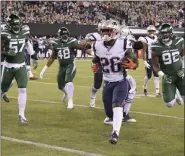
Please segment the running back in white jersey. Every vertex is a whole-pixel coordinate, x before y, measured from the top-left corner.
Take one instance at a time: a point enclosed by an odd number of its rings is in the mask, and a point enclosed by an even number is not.
[[[87,40],[98,41],[102,40],[101,35],[97,32],[93,32],[95,33],[90,33],[86,35],[85,39]]]
[[[123,80],[123,69],[120,64],[121,60],[124,58],[126,50],[125,52],[124,47],[124,40],[120,38],[118,38],[113,46],[108,48],[109,47],[105,47],[103,39],[102,41],[97,41],[93,44],[93,48],[96,56],[100,61],[103,71],[103,79],[106,81],[110,82],[114,82],[118,81]]]
[[[147,60],[152,58],[152,55],[151,44],[157,40],[157,36],[153,37],[155,38],[153,39],[148,36],[144,36],[146,37],[139,37],[138,41],[140,41],[147,44],[148,46],[148,48],[146,50],[146,60]]]

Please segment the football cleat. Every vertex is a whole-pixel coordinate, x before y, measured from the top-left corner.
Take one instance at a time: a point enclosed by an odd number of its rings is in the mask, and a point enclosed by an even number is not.
[[[39,78],[33,77],[28,78],[31,80],[37,80]]]
[[[147,96],[147,89],[144,89],[144,95]]]
[[[130,117],[128,113],[127,115],[123,117],[123,122],[128,122],[133,123],[137,122],[136,119]]]
[[[109,140],[110,143],[115,145],[116,143],[117,145],[118,138],[118,134],[117,136],[116,131],[114,131],[111,136]]]
[[[21,124],[28,124],[28,120],[24,117],[24,118],[20,115],[19,114],[18,119]]]
[[[95,107],[95,104],[96,96],[91,96],[90,103],[90,107]]]
[[[109,125],[113,125],[113,119],[108,117],[106,117],[104,121],[104,124]]]
[[[161,98],[162,97],[161,93],[157,93],[156,96],[157,97]]]
[[[65,93],[62,98],[62,102],[65,102],[63,103],[67,102],[67,95]]]
[[[9,103],[10,101],[8,97],[7,98],[6,94],[4,94],[3,97],[2,97],[5,102]]]

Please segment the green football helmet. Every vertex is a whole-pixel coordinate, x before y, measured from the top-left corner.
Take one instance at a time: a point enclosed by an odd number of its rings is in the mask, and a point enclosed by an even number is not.
[[[12,14],[8,17],[7,21],[7,25],[9,30],[16,34],[17,34],[21,31],[22,23],[20,17],[14,14]]]
[[[59,37],[60,37],[63,42],[67,42],[70,37],[70,33],[68,29],[65,27],[61,27],[58,31],[58,33],[57,33]]]
[[[173,26],[172,28],[171,24],[166,23],[162,24],[159,28],[158,33],[158,39],[162,41],[164,43],[166,43],[172,40],[173,36]]]

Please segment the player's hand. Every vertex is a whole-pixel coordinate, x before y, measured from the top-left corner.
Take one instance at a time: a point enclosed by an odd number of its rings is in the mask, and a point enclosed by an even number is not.
[[[98,64],[92,63],[92,67],[91,65],[92,70],[94,73],[98,72],[99,69]]]
[[[137,64],[132,61],[134,60],[132,60],[128,58],[127,57],[128,63],[122,63],[121,65],[126,69],[136,69],[138,65]]]
[[[33,69],[35,70],[38,66],[38,61],[34,59],[33,60]]]
[[[11,56],[15,56],[16,54],[15,50],[14,49],[10,49],[8,52],[8,55]]]
[[[46,64],[40,73],[40,79],[43,79],[43,76],[45,72],[48,67],[47,68]]]
[[[177,72],[177,75],[181,78],[183,79],[184,77],[184,69],[183,68]]]
[[[144,61],[144,64],[146,68],[150,69],[152,67],[146,62],[148,61]]]
[[[165,83],[171,84],[172,83],[172,79],[171,76],[165,75],[163,75],[163,80],[164,78]]]

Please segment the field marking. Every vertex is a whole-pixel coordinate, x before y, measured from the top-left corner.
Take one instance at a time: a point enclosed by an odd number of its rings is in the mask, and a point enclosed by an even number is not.
[[[57,85],[57,82],[56,83],[52,83],[52,82],[42,82],[42,81],[29,81],[29,83],[39,83],[39,84],[46,84],[46,85]],[[82,87],[82,88],[93,88],[90,86],[77,85],[75,84],[74,86],[76,86],[76,87]],[[148,92],[149,94],[151,94],[151,95],[148,95],[148,97],[155,97],[153,95],[156,95],[154,93]],[[138,92],[138,94],[142,94],[144,96],[143,94]],[[99,90],[102,90],[102,88],[100,88]],[[151,95],[152,95],[152,96]]]
[[[152,113],[146,112],[131,111],[130,112],[137,114],[147,115],[150,116],[154,116],[167,118],[171,118],[175,119],[184,120],[184,118],[180,117],[165,115]],[[33,99],[29,99],[29,98],[26,100],[38,102],[49,103],[56,103],[59,104],[57,103],[61,104],[63,102],[53,101],[43,100]],[[90,106],[84,105],[74,104],[74,105],[79,107],[90,108]],[[97,109],[102,109],[102,110],[105,108],[99,107],[93,107]],[[9,96],[10,98],[17,99],[17,97]],[[91,109],[93,109],[92,107]]]
[[[37,142],[28,141],[14,138],[3,136],[1,136],[2,141],[3,140],[15,142],[27,144],[32,145],[39,147],[50,148],[48,149],[53,149],[61,151],[65,151],[67,152],[80,154],[86,156],[102,156],[101,154],[91,153],[86,152],[78,150],[76,150],[69,148],[61,147],[53,145],[45,144]]]

